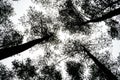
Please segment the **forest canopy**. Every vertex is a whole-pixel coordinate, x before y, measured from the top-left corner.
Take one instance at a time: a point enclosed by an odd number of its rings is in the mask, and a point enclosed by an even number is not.
[[[120,52],[117,46],[113,46],[115,40],[120,42],[120,2],[119,0],[25,0],[29,2],[24,5],[24,1],[20,0],[0,0],[0,61],[0,80],[120,80]],[[7,67],[4,60],[10,60],[11,68]],[[26,9],[24,13],[22,6]],[[21,57],[25,55],[25,58]],[[20,5],[21,7],[16,7]],[[20,23],[15,23],[18,21]],[[120,43],[117,44],[120,46]]]

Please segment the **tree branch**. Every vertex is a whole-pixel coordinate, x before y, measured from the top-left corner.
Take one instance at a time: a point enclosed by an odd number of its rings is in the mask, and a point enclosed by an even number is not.
[[[52,35],[48,35],[42,38],[38,39],[36,39],[34,40],[20,45],[12,47],[1,49],[0,50],[0,60],[1,60],[8,57],[15,55],[26,50],[39,43],[45,41],[49,40],[50,37],[52,37]]]

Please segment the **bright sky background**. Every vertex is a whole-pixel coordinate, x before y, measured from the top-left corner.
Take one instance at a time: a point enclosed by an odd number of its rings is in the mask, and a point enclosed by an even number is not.
[[[35,6],[36,8],[36,9],[40,10],[38,9],[42,10],[43,9],[38,6],[36,6],[30,1],[32,0],[20,0],[18,1],[14,1],[13,4],[14,9],[15,13],[16,14],[12,17],[11,18],[11,19],[15,25],[17,30],[24,32],[24,28],[20,23],[18,19],[25,14],[26,14],[29,7],[30,6]],[[34,58],[35,57],[39,54],[40,51],[41,53],[41,54],[45,52],[41,49],[42,48],[35,50],[37,49],[32,48],[34,51],[35,52],[30,54],[29,51],[30,50],[32,49],[29,49],[23,52],[18,55],[11,57],[8,58],[0,61],[1,62],[9,67],[11,67],[11,61],[13,61],[15,59],[20,59],[20,60],[24,59],[28,57]],[[113,58],[114,58],[119,55],[120,49],[120,40],[113,40],[113,46],[111,50],[112,54],[113,54]],[[66,35],[64,38],[68,37],[70,35]],[[61,37],[63,37],[62,34]]]

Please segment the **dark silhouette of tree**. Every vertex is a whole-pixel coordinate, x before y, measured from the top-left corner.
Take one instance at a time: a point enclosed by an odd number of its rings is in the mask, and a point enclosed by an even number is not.
[[[4,33],[7,35],[4,36],[2,46],[4,48],[14,46],[16,46],[22,43],[23,36],[18,33],[17,31],[13,30],[8,30],[10,31]]]
[[[13,12],[13,8],[10,2],[9,1],[1,0],[0,3],[0,28],[1,26],[0,33],[0,39],[1,37],[0,42],[0,48],[4,48],[14,46],[22,43],[22,39],[23,37],[20,33],[13,29],[14,26],[12,22],[9,18],[12,16]]]
[[[95,57],[91,52],[88,47],[89,45],[81,43],[80,41],[73,41],[68,43],[66,43],[68,44],[64,46],[66,46],[64,49],[64,54],[69,56],[72,57],[73,57],[77,54],[85,58],[83,59],[86,60],[91,60],[89,59],[93,60],[93,61],[98,67],[101,71],[101,72],[105,74],[107,78],[107,80],[112,79],[117,80],[117,78],[111,71],[108,67],[108,65],[102,63],[107,61],[108,60],[105,61],[104,57],[103,59],[102,57],[103,61],[99,60],[97,60],[99,59]]]
[[[90,57],[99,68],[100,69],[105,73],[106,76],[107,74],[106,78],[107,76],[107,80],[113,79],[114,80],[118,80],[116,76],[103,64],[95,57],[94,57],[86,47],[81,45],[82,49],[83,47],[83,52],[84,50],[87,54],[88,57],[89,55],[89,59]]]
[[[62,21],[64,24],[65,29],[69,30],[71,33],[82,32],[89,32],[89,25],[87,25],[84,27],[85,26],[80,27],[81,25],[80,24],[84,22],[86,19],[84,19],[84,18],[73,4],[71,0],[67,0],[64,4],[63,10],[62,8],[59,12],[60,16],[61,23]]]
[[[0,80],[13,80],[14,75],[12,71],[10,70],[4,65],[0,63]]]
[[[55,69],[55,66],[44,66],[42,70],[41,71],[42,74],[44,74],[43,80],[62,80],[62,77],[60,72]]]
[[[36,76],[37,78],[37,74],[38,75],[36,71],[37,69],[33,64],[32,66],[32,62],[31,59],[27,58],[27,60],[25,62],[19,61],[16,60],[12,62],[13,66],[13,70],[15,74],[16,74],[19,79],[26,80],[33,80]]]
[[[84,57],[83,52],[81,48],[81,44],[80,41],[77,40],[73,41],[75,40],[69,40],[65,45],[63,48],[64,52],[63,51],[64,55],[70,56],[68,57],[73,57],[77,54],[79,54],[83,57]]]
[[[65,27],[67,27],[67,29],[70,29],[74,31],[76,28],[76,30],[80,30],[83,31],[84,29],[85,28],[81,25],[86,25],[86,24],[91,23],[103,21],[107,19],[112,18],[112,17],[120,14],[119,12],[120,8],[118,8],[109,12],[107,12],[100,16],[98,16],[90,20],[85,21],[85,19],[81,17],[83,17],[82,15],[80,18],[80,13],[79,12],[73,4],[71,0],[67,0],[65,4],[66,6],[65,5],[66,9],[60,11],[60,13],[63,17],[64,20],[66,17],[67,22],[63,22],[65,23]],[[96,11],[94,14],[93,12],[93,10],[92,13],[93,15],[99,12],[100,11]],[[80,25],[81,26],[83,27],[81,29]],[[99,9],[94,9],[97,10]],[[70,23],[69,21],[70,19]],[[86,27],[85,29],[87,29]],[[70,17],[72,18],[69,18]]]
[[[73,80],[83,80],[83,74],[84,70],[83,72],[84,69],[82,64],[74,62],[73,60],[73,62],[71,61],[70,61],[66,63],[67,69],[68,74],[73,77],[70,79]]]
[[[110,70],[114,73],[114,76],[115,74],[118,79],[119,80],[119,76],[120,72],[118,69],[119,65],[119,60],[117,61],[112,61],[110,58],[110,53],[108,52],[105,53],[107,54],[102,55],[98,58],[101,63],[102,61],[102,65],[103,64]],[[93,80],[99,79],[100,80],[107,80],[108,79],[106,74],[95,64],[93,63],[94,64],[90,65],[91,70],[90,71],[91,75],[90,79]],[[101,56],[102,56],[102,57],[101,58]]]
[[[25,50],[29,49],[30,48],[35,45],[45,41],[49,40],[49,38],[53,35],[49,35],[47,36],[46,36],[42,38],[33,40],[23,44],[20,44],[20,45],[7,48],[0,49],[0,60],[11,56],[19,53],[24,51]]]
[[[1,24],[7,20],[8,20],[8,16],[9,17],[12,15],[13,11],[13,9],[10,3],[8,2],[10,1],[0,0],[0,24]]]
[[[38,11],[31,7],[30,8],[28,11],[27,15],[22,17],[22,18],[27,17],[29,18],[25,20],[23,19],[21,19],[22,24],[24,25],[28,23],[28,25],[25,25],[31,27],[30,32],[30,33],[33,37],[38,36],[39,37],[43,37],[45,35],[49,34],[50,31],[48,26],[46,25],[52,23],[51,18],[48,17],[50,16],[45,17],[45,16],[42,12]]]
[[[107,5],[105,8],[102,9],[104,10],[108,8],[111,8],[115,5],[119,5],[120,3],[120,1],[119,0],[113,1],[113,0],[108,4]]]
[[[112,11],[104,15],[103,16],[96,19],[91,20],[81,23],[84,24],[91,22],[96,22],[104,20],[112,17],[119,14],[119,8],[117,9]],[[72,4],[71,1],[68,0],[69,4],[71,5]],[[1,49],[1,51],[2,53],[4,49]],[[21,52],[23,51],[18,50]],[[77,15],[74,13],[73,13],[73,14]],[[74,10],[73,9],[73,11],[74,11]],[[33,41],[34,41],[34,40],[33,39]],[[16,47],[17,47],[17,46],[16,45]],[[14,48],[15,48],[15,47],[14,46]],[[29,46],[29,48],[30,48],[30,47]],[[12,50],[12,49],[11,48],[11,50]],[[24,50],[25,50],[25,49],[24,48]]]
[[[106,76],[103,72],[103,71],[99,69],[101,68],[99,68],[94,64],[92,65],[91,66],[91,72],[90,72],[92,77],[91,78],[90,80],[98,80],[96,79],[101,80],[107,80],[106,77]]]
[[[14,46],[16,46],[22,43],[23,36],[18,32],[12,28],[14,27],[14,26],[12,22],[9,18],[12,16],[13,12],[13,8],[10,2],[5,0],[0,0],[0,28],[1,26],[0,31],[0,49],[6,48]],[[2,55],[4,54],[0,53],[1,57],[2,57]]]
[[[52,42],[54,43],[57,38],[55,34],[55,33],[49,31],[47,26],[46,23],[50,23],[50,21],[51,23],[50,18],[45,18],[44,15],[43,16],[41,12],[38,12],[31,8],[28,13],[29,18],[28,22],[31,26],[32,27],[31,30],[31,35],[35,36],[33,37],[37,36],[39,37],[38,39],[34,39],[34,40],[24,44],[20,44],[22,41],[22,36],[15,31],[12,32],[14,33],[10,32],[9,34],[10,35],[6,34],[5,39],[3,36],[3,45],[4,43],[3,47],[4,46],[0,51],[1,54],[0,55],[1,55],[0,60],[11,56],[19,53],[29,48],[30,48],[35,45],[41,43],[43,44],[45,42],[49,42],[53,43]],[[10,34],[11,33],[11,36]],[[7,55],[4,55],[5,54]]]
[[[34,37],[40,38],[50,34],[54,35],[49,39],[50,44],[51,43],[54,42],[52,43],[59,42],[56,35],[56,31],[54,31],[52,27],[53,23],[50,17],[49,16],[45,16],[43,13],[43,12],[35,10],[33,7],[30,7],[30,9],[28,11],[27,15],[26,15],[22,17],[21,18],[21,22],[24,26],[28,27],[29,25],[30,29],[30,30],[28,34],[30,35],[29,38],[33,40],[33,39],[37,39]],[[29,18],[24,18],[27,17]]]
[[[116,7],[114,6],[117,4],[119,4],[119,0],[113,1],[115,0],[100,0],[102,1],[98,0],[92,0],[94,1],[88,0],[84,0],[82,4],[82,8],[85,12],[84,13],[89,15],[90,19],[94,19],[102,15],[107,11],[104,10],[109,9],[111,12],[111,7],[112,9]],[[95,14],[97,15],[94,15]]]
[[[100,17],[99,17],[95,19],[89,20],[85,22],[81,23],[81,25],[87,24],[93,22],[98,22],[103,21],[107,19],[111,18],[120,14],[119,12],[120,8],[119,8],[117,9],[116,9],[105,14]]]
[[[111,37],[114,38],[118,36],[118,31],[115,27],[111,27],[110,32],[111,30]]]
[[[85,29],[87,31],[89,27],[88,23],[100,22],[113,17],[120,14],[120,8],[115,9],[105,13],[101,12],[102,15],[99,16],[99,15],[94,16],[99,10],[100,12],[103,3],[100,3],[96,6],[100,5],[101,6],[96,8],[99,9],[94,11],[94,10],[96,7],[93,8],[93,11],[94,15],[90,11],[89,15],[94,18],[90,18],[90,20],[86,20],[83,15],[82,16],[78,10],[77,10],[72,1],[73,0],[67,0],[65,4],[65,9],[61,10],[60,13],[62,21],[63,19],[64,26],[72,32],[83,31],[84,33]],[[47,40],[49,43],[50,38],[53,37],[53,34],[49,33],[45,30],[44,36],[41,37],[43,38],[33,40],[24,44],[19,45],[17,46],[1,49],[0,50],[0,59],[3,59],[8,57],[19,53],[32,47],[33,46],[42,42],[46,42]],[[117,80],[117,77],[103,64],[94,56],[93,55],[87,47],[86,49],[86,46],[81,44],[79,47],[80,49],[79,53],[80,51],[84,52],[88,57],[94,61],[94,62],[102,72],[106,75],[106,79],[109,80]],[[45,66],[41,72],[45,75],[43,79],[56,80],[61,80],[61,77],[59,72],[55,71],[55,67],[53,66]],[[21,65],[23,66],[23,70],[22,68],[19,74],[16,74],[22,78],[20,79],[26,79],[30,78],[29,76],[33,77],[33,74],[32,76],[30,71],[30,74],[28,73],[31,68],[25,67],[26,65],[20,63],[20,64],[14,62],[14,64],[16,67],[15,63],[17,64],[16,72],[18,68],[18,73],[19,71],[18,66]],[[70,64],[66,64],[69,66],[68,69],[68,73],[74,77],[76,79],[80,79],[79,73],[77,71],[79,66],[81,66],[82,65],[74,64],[75,66],[75,68]],[[43,20],[39,20],[40,25],[33,25],[32,27],[32,31],[35,36],[37,32],[39,33],[39,30],[38,30],[39,26],[43,26]],[[102,8],[103,11],[103,8],[109,7],[109,5],[113,5],[111,1],[110,3],[108,0],[109,4],[108,5]],[[111,31],[115,33],[118,32],[112,27],[111,26]],[[74,71],[71,72],[71,67]],[[116,34],[112,34],[112,36],[115,35],[116,37]],[[113,2],[115,4],[118,2]],[[24,72],[26,70],[27,68],[27,72]],[[36,16],[38,17],[39,15],[34,16],[37,17]],[[36,21],[37,19],[35,17],[35,19]],[[104,74],[100,74],[98,75],[102,75]],[[73,72],[76,71],[77,73]],[[106,3],[103,4],[106,5]],[[87,5],[89,6],[88,3]],[[31,15],[33,16],[35,15]],[[34,22],[34,18],[33,20]],[[39,35],[38,33],[37,35]],[[76,49],[75,50],[76,52]],[[7,55],[4,55],[5,54]],[[27,73],[27,76],[26,74]]]
[[[119,28],[116,26],[119,26],[119,22],[118,22],[114,20],[110,19],[111,20],[107,20],[106,23],[109,27],[110,26],[109,34],[110,34],[113,39],[116,38],[118,38],[119,32],[117,28]]]
[[[109,12],[107,12],[103,14],[104,13],[100,13],[103,15],[95,16],[95,14],[98,14],[96,13],[101,12],[101,8],[99,11],[99,9],[95,9],[99,7],[94,7],[96,8],[92,10],[98,10],[94,12],[94,11],[88,9],[89,12],[90,10],[92,15],[93,13],[92,19],[88,20],[84,19],[84,15],[83,17],[74,5],[71,0],[67,0],[65,4],[65,8],[59,11],[59,12],[61,16],[61,18],[66,28],[67,29],[71,32],[73,32],[71,33],[78,31],[76,32],[81,31],[85,32],[86,30],[86,32],[89,31],[90,26],[85,24],[91,23],[103,21],[105,20],[113,17],[120,14],[119,12],[120,8],[114,9],[116,10],[112,10]],[[89,8],[89,5],[86,6]],[[87,26],[82,26],[82,25],[86,25]],[[94,15],[95,17],[96,18],[93,17]],[[83,7],[85,8],[84,5]],[[88,2],[87,0],[86,2]]]

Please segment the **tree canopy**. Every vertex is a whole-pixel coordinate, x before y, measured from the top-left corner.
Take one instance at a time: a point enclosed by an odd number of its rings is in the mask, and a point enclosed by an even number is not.
[[[12,68],[12,72],[6,68],[1,64],[1,71],[0,78],[4,80],[4,79],[8,80],[12,79],[29,80],[67,80],[65,79],[72,80],[82,80],[86,79],[91,80],[118,80],[120,71],[119,68],[120,67],[119,62],[119,55],[115,61],[112,60],[112,53],[111,51],[112,41],[120,38],[119,35],[120,35],[119,30],[120,21],[119,16],[120,12],[120,1],[118,0],[61,0],[42,0],[44,1],[38,0],[31,0],[33,4],[40,7],[44,11],[39,10],[34,7],[30,6],[26,14],[23,15],[19,20],[24,28],[26,30],[21,35],[15,28],[14,22],[12,22],[9,18],[15,10],[10,3],[6,1],[0,0],[0,27],[1,25],[0,32],[0,47],[1,45],[0,52],[0,60],[7,58],[20,53],[31,48],[35,48],[35,50],[28,51],[34,53],[39,53],[39,57],[32,59],[28,58],[25,60],[20,61],[15,59],[12,63],[13,67]],[[27,37],[26,44],[21,42]],[[40,50],[40,47],[43,51],[43,54]],[[3,76],[5,73],[5,77]]]

